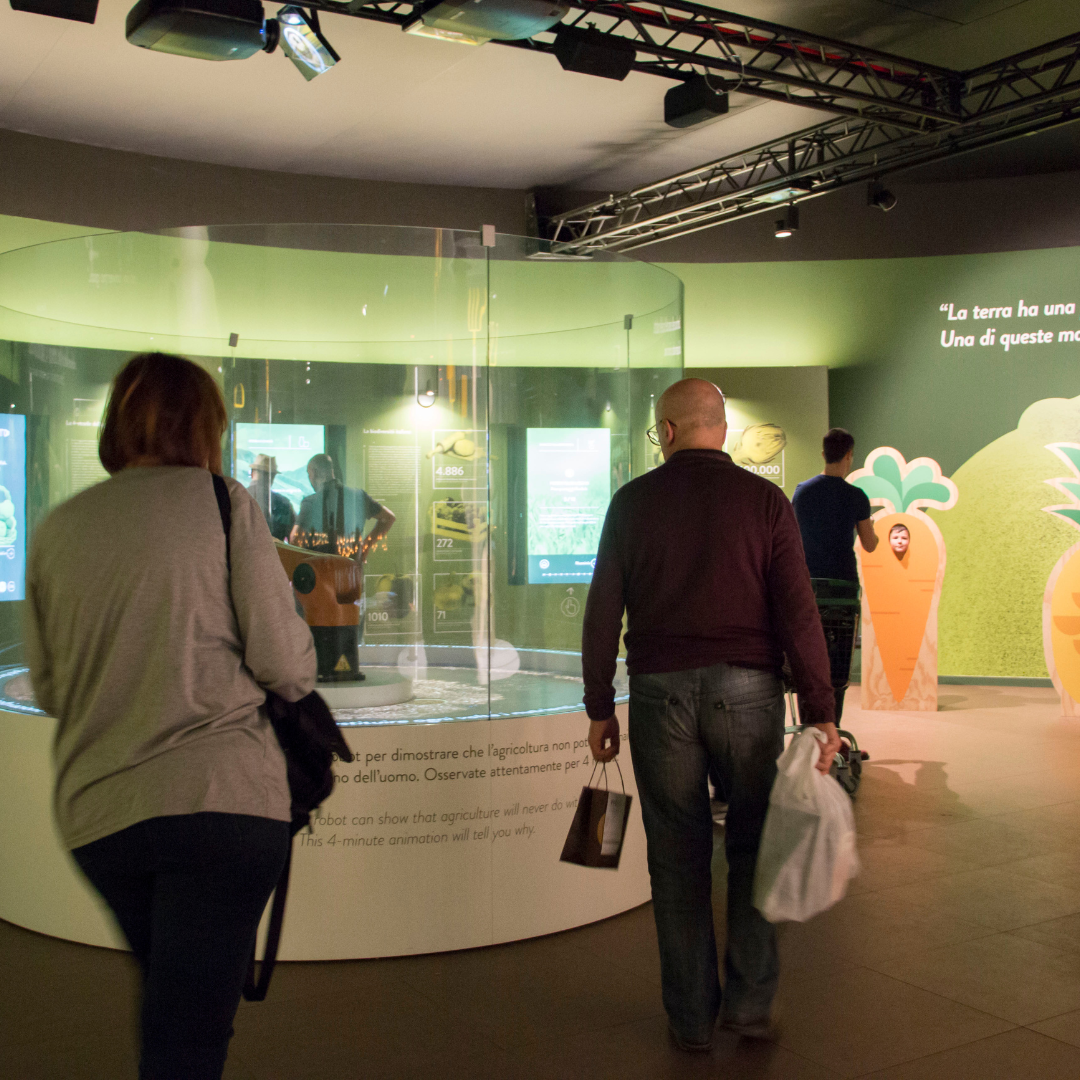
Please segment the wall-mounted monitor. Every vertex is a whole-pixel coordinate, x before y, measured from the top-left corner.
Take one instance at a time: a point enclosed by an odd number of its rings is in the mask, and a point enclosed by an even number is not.
[[[303,497],[313,492],[307,475],[306,466],[311,457],[326,452],[326,429],[320,425],[284,424],[260,424],[239,422],[235,424],[234,446],[235,457],[234,476],[247,486],[251,481],[251,469],[257,456],[262,454],[276,459],[278,471],[272,489],[287,496],[297,512]]]
[[[26,523],[26,416],[4,413],[0,418],[0,601],[22,600],[25,596]]]
[[[588,583],[592,577],[603,524],[611,493],[611,457],[610,434],[608,428],[528,428],[526,434],[528,583]]]

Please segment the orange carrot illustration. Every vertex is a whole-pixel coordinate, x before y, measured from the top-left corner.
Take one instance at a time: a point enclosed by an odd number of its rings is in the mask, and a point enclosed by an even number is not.
[[[1061,698],[1063,716],[1080,716],[1080,542],[1064,552],[1051,572],[1044,595],[1043,610],[1043,633],[1044,653],[1050,676]],[[1055,443],[1045,447],[1064,461],[1071,471],[1072,476],[1045,481],[1070,500],[1065,503],[1044,508],[1046,512],[1063,519],[1080,529],[1080,445],[1071,443]]]
[[[873,554],[859,549],[864,596],[863,664],[864,672],[864,707],[907,708],[936,708],[936,611],[945,569],[945,546],[936,524],[922,512],[921,507],[951,508],[957,501],[957,489],[932,459],[920,458],[908,463],[894,448],[879,448],[871,453],[864,468],[850,475],[850,482],[864,490],[872,503],[883,506],[872,518],[879,543]],[[921,666],[923,678],[915,680]]]

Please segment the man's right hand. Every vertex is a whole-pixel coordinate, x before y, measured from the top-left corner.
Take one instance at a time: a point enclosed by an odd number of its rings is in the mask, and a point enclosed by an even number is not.
[[[619,752],[620,744],[620,732],[618,718],[614,714],[606,720],[600,721],[591,721],[588,738],[590,748],[595,762],[605,763],[614,759]]]
[[[833,763],[835,755],[840,749],[841,741],[836,725],[831,723],[821,723],[812,725],[826,736],[826,740],[821,746],[817,769],[823,773],[827,773]]]

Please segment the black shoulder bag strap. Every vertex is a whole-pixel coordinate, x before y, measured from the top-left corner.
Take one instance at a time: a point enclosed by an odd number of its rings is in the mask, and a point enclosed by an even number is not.
[[[275,888],[263,958],[256,981],[256,958],[257,942],[253,949],[243,991],[244,998],[249,1001],[263,1001],[266,996],[276,961],[283,921],[291,867],[292,837],[281,874]],[[231,501],[227,485],[221,476],[212,473],[214,489],[225,537],[227,570],[231,573]]]

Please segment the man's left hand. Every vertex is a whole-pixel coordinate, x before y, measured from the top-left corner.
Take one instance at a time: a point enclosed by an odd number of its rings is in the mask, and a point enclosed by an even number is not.
[[[605,763],[614,759],[619,752],[620,744],[620,732],[618,718],[614,714],[605,721],[591,721],[588,738],[589,744],[594,760],[600,763]]]
[[[835,754],[840,750],[841,740],[835,723],[830,722],[812,725],[825,734],[827,741],[821,745],[819,759],[816,766],[818,770],[827,774],[834,760]]]

